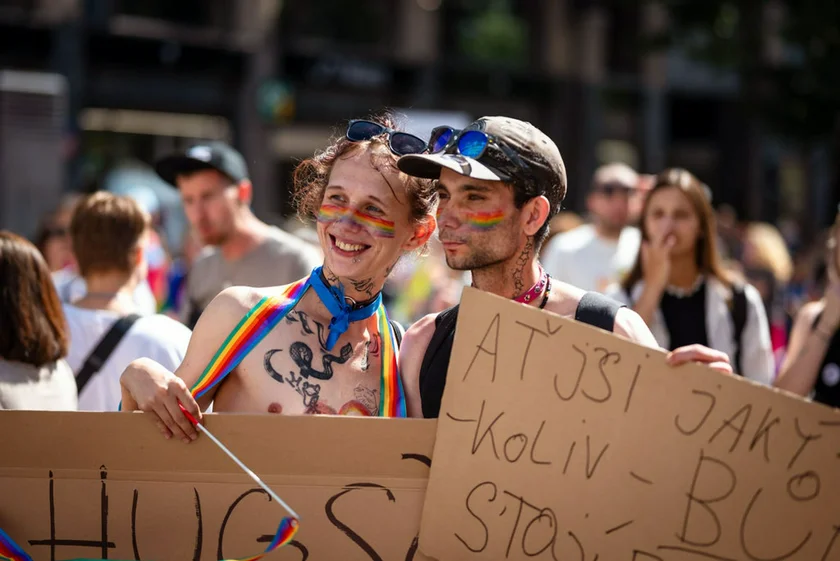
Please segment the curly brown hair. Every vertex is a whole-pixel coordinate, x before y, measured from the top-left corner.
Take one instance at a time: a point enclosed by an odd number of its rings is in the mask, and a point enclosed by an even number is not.
[[[433,214],[438,202],[438,196],[432,180],[418,178],[406,175],[397,169],[398,156],[389,149],[387,132],[366,141],[356,142],[350,140],[343,134],[334,138],[328,147],[311,158],[302,161],[296,168],[293,175],[296,205],[299,217],[303,220],[316,220],[333,167],[338,159],[350,157],[360,152],[368,152],[372,167],[381,173],[387,170],[397,174],[405,189],[410,210],[411,219],[415,224],[423,222],[429,214]],[[366,118],[390,129],[399,130],[393,115],[387,112]]]

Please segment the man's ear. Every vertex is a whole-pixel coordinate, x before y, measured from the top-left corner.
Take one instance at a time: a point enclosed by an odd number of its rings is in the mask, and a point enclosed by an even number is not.
[[[241,181],[236,185],[237,191],[237,199],[242,205],[246,206],[250,206],[252,201],[253,193],[253,188],[251,182],[246,179]]]
[[[437,222],[433,214],[428,214],[423,221],[415,225],[413,235],[403,246],[403,251],[412,251],[426,244],[433,234],[437,226]]]
[[[535,235],[537,231],[541,228],[548,218],[550,211],[550,204],[548,200],[545,196],[541,196],[530,199],[523,207],[521,215],[522,219],[522,230],[529,237]]]

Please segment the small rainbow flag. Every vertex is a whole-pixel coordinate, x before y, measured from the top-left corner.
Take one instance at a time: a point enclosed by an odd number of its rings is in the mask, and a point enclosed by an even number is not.
[[[32,561],[32,558],[15,543],[6,532],[0,529],[0,561]]]
[[[494,227],[500,224],[504,218],[504,213],[500,209],[499,211],[487,212],[477,212],[467,214],[465,221],[471,228],[479,230],[486,230]]]
[[[265,551],[254,556],[229,561],[257,561],[274,550],[290,543],[296,534],[299,528],[299,523],[297,519],[292,517],[284,517],[281,521],[274,538]]]
[[[297,302],[307,286],[305,278],[287,286],[281,297],[264,297],[247,313],[229,335],[191,389],[193,396],[198,399],[227,376],[270,330],[274,328]]]

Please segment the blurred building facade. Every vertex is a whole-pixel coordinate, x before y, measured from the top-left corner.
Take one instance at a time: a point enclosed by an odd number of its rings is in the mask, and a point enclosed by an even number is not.
[[[271,0],[0,0],[0,70],[60,76],[52,117],[61,132],[33,141],[25,157],[0,141],[0,194],[6,206],[23,186],[51,180],[33,177],[25,169],[49,165],[43,154],[57,154],[61,184],[41,192],[91,188],[114,163],[127,159],[150,162],[161,154],[199,139],[225,139],[245,153],[256,185],[255,210],[266,220],[289,214],[290,174],[295,162],[322,147],[341,121],[384,108],[509,115],[533,122],[554,138],[563,153],[570,177],[566,208],[580,211],[592,171],[602,162],[621,160],[648,174],[676,164],[693,170],[712,187],[716,204],[730,203],[745,218],[773,220],[788,211],[801,217],[836,200],[825,167],[770,138],[755,146],[745,140],[746,123],[737,105],[738,78],[700,65],[674,51],[651,53],[639,47],[644,35],[668,25],[668,13],[656,3],[584,0],[311,0],[303,3]],[[0,139],[19,135],[28,122],[18,118],[16,129],[0,133]],[[13,94],[0,92],[0,112],[5,99]]]

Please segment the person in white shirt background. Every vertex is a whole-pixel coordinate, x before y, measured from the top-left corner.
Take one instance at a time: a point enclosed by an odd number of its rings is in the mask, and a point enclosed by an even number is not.
[[[590,191],[587,196],[586,204],[591,222],[552,238],[542,251],[540,259],[546,271],[554,278],[590,291],[604,292],[610,284],[617,281],[631,268],[640,243],[640,234],[638,229],[630,225],[631,217],[630,199],[639,182],[639,175],[626,164],[613,163],[601,167],[595,172]]]
[[[64,197],[54,211],[43,217],[35,236],[35,244],[44,256],[52,274],[52,278],[59,297],[63,303],[71,302],[83,297],[87,290],[85,282],[78,270],[70,240],[70,222],[75,206],[83,196],[77,193],[73,193]],[[155,297],[145,277],[137,284],[132,297],[139,310],[146,314],[153,314],[157,308]],[[135,197],[145,211],[151,213],[157,208],[157,201],[150,197]]]
[[[138,316],[79,393],[79,409],[89,411],[116,411],[121,398],[120,375],[134,359],[148,357],[175,370],[184,358],[192,331],[176,320],[161,314],[142,314],[133,297],[138,283],[146,277],[146,262],[145,247],[148,240],[150,217],[132,198],[101,191],[84,198],[76,205],[70,225],[71,241],[79,270],[86,283],[87,290],[84,296],[64,306],[70,337],[67,360],[79,382],[79,375],[88,358],[118,320],[134,314]]]

